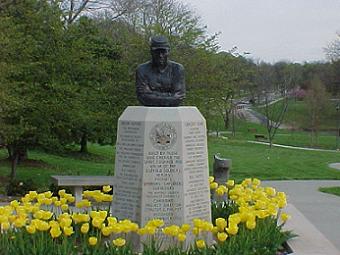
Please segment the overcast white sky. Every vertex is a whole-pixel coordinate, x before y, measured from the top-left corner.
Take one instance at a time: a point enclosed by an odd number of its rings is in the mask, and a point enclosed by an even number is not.
[[[202,18],[202,23],[208,26],[209,33],[220,32],[219,41],[222,50],[230,50],[233,46],[237,46],[240,53],[245,52],[250,52],[250,57],[254,59],[258,59],[270,62],[275,62],[281,60],[286,60],[294,62],[315,61],[325,60],[325,54],[323,49],[330,42],[337,38],[336,31],[340,32],[340,0],[182,0],[182,2],[190,4],[193,8],[196,14]]]

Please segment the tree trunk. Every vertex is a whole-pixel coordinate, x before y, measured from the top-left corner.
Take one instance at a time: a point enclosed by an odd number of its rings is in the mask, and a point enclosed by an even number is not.
[[[80,152],[83,153],[88,153],[87,143],[88,137],[87,138],[87,133],[83,133],[82,138],[81,136],[80,147],[81,145]]]
[[[7,146],[8,156],[8,160],[11,160],[13,156],[13,147],[9,145]]]
[[[225,109],[225,113],[224,124],[225,129],[228,129],[229,125],[229,114],[228,109]]]
[[[28,152],[27,148],[20,148],[18,151],[18,163],[20,163],[26,160],[27,160],[28,156]]]
[[[232,136],[235,137],[236,136],[235,125],[235,112],[236,110],[233,105],[232,114]]]
[[[14,150],[12,155],[11,162],[11,170],[10,179],[13,180],[15,179],[16,175],[17,166],[19,157],[19,154],[17,150]]]

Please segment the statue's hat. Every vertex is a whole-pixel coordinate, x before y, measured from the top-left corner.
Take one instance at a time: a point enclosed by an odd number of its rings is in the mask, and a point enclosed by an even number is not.
[[[170,47],[169,43],[166,37],[165,36],[159,35],[160,36],[155,36],[151,38],[150,44],[151,50],[164,49],[169,49]]]

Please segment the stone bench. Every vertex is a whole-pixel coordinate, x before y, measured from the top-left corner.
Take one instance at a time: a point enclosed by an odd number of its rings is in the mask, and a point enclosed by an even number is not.
[[[265,135],[261,134],[255,134],[254,136],[256,140],[262,139],[267,140],[267,137]]]
[[[69,175],[65,176],[61,176],[53,175],[55,176],[51,176],[52,182],[58,186],[73,187],[74,190],[75,202],[78,202],[82,200],[82,195],[84,185],[85,186],[101,186],[108,185],[112,186],[114,183],[114,177],[112,176],[71,176]]]

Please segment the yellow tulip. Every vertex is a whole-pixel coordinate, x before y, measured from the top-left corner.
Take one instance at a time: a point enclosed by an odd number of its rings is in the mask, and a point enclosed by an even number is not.
[[[180,228],[176,225],[172,225],[167,227],[166,226],[163,230],[163,233],[166,235],[173,236],[177,236],[179,233],[180,232]]]
[[[26,226],[26,231],[30,234],[34,234],[36,231],[36,229],[34,225],[30,225]]]
[[[227,241],[226,240],[228,237],[227,233],[223,232],[219,232],[218,234],[217,232],[217,239],[221,242]]]
[[[241,185],[245,187],[250,185],[252,182],[250,178],[247,178],[243,180],[241,184]]]
[[[123,231],[123,227],[119,224],[116,224],[111,226],[112,230],[112,232],[118,234],[122,232]],[[146,234],[147,233],[143,233],[142,235]],[[144,227],[143,230],[145,231]],[[139,232],[138,233],[139,235]]]
[[[2,222],[1,225],[1,230],[8,230],[10,228],[10,224],[7,220],[6,222]]]
[[[47,198],[51,198],[53,194],[51,191],[47,191],[43,193],[46,199]]]
[[[286,213],[282,213],[281,215],[281,219],[284,223],[285,222],[290,219],[290,215],[289,215]]]
[[[122,238],[118,238],[112,241],[112,242],[115,246],[120,247],[124,246],[126,244],[126,240]]]
[[[261,219],[268,217],[270,214],[265,210],[259,210],[257,211],[256,212],[256,216]]]
[[[278,207],[282,209],[283,208],[287,205],[287,202],[285,198],[279,198],[278,203]]]
[[[60,227],[52,227],[50,230],[50,234],[52,238],[56,238],[60,236],[62,233]]]
[[[88,242],[91,246],[95,246],[97,243],[97,238],[95,237],[89,237]]]
[[[215,223],[218,229],[221,231],[227,227],[227,221],[223,218],[217,218],[215,221]]]
[[[238,226],[234,224],[231,225],[227,228],[226,229],[227,233],[231,235],[236,235],[238,232]]]
[[[27,219],[26,217],[21,217],[17,218],[14,222],[14,226],[17,228],[20,228],[24,226],[25,226]]]
[[[58,191],[58,195],[61,197],[64,197],[66,193],[65,189],[60,190]]]
[[[74,203],[75,201],[75,197],[71,196],[69,196],[68,195],[67,200],[69,203]]]
[[[218,187],[218,183],[217,182],[214,182],[210,183],[210,189],[213,190],[217,189]]]
[[[182,224],[181,229],[181,231],[185,233],[189,231],[191,227],[189,224]]]
[[[89,223],[86,223],[82,224],[80,231],[81,229],[81,233],[86,234],[88,233],[89,229]]]
[[[203,225],[203,220],[198,218],[196,218],[192,220],[194,227],[201,228]]]
[[[66,204],[62,204],[61,207],[62,211],[67,211],[68,209],[68,205]]]
[[[195,226],[192,230],[192,232],[195,236],[199,235],[200,231],[200,229],[196,227]]]
[[[209,183],[213,183],[214,181],[214,177],[213,176],[209,176],[209,180],[208,178],[209,182]]]
[[[197,240],[196,239],[196,244],[197,248],[202,249],[204,249],[206,246],[205,241],[201,239]]]
[[[260,186],[261,182],[259,179],[255,178],[252,180],[252,183],[255,187]]]
[[[115,217],[109,216],[111,217],[107,217],[108,225],[110,226],[116,224],[118,222],[116,217]]]
[[[49,220],[53,215],[53,213],[49,211],[43,211],[42,218],[44,220]]]
[[[224,189],[223,189],[219,187],[218,187],[215,192],[217,194],[215,195],[222,196],[226,193],[225,192]]]
[[[34,224],[37,230],[42,231],[48,231],[46,230],[50,229],[50,225],[47,222],[40,220],[37,219],[33,224]],[[31,224],[33,221],[32,219],[32,221]]]
[[[102,226],[103,221],[104,223],[104,219],[99,217],[96,217],[92,219],[92,225],[95,227],[100,229]]]
[[[235,181],[231,179],[226,182],[228,188],[230,188],[234,186],[235,185]]]
[[[266,193],[270,196],[275,196],[276,194],[276,190],[274,188],[270,187],[266,187],[265,190]]]
[[[74,232],[73,227],[71,226],[67,226],[69,227],[65,227],[64,226],[63,231],[66,237],[67,236],[71,236]]]
[[[37,196],[38,195],[36,191],[29,191],[29,193],[28,194],[31,200],[35,199]]]
[[[53,220],[51,221],[49,221],[49,225],[51,228],[55,227],[59,227],[59,223],[57,221]]]
[[[183,233],[179,233],[177,236],[178,241],[182,242],[186,240],[186,235]]]
[[[201,229],[204,231],[211,232],[213,229],[213,224],[209,222],[204,222]]]
[[[109,227],[104,226],[106,227],[102,227],[101,231],[104,236],[109,236],[111,233],[111,228]]]
[[[256,226],[256,221],[254,220],[247,220],[246,223],[246,227],[251,230],[253,230]]]
[[[45,198],[42,200],[42,204],[49,205],[51,205],[53,201],[51,200],[53,199]]]
[[[154,235],[156,232],[156,227],[152,226],[147,226],[145,227],[147,234],[152,235]]]
[[[148,234],[147,233],[147,232],[146,228],[140,228],[139,230],[138,228],[137,234],[141,236]]]
[[[72,222],[72,219],[70,218],[65,218],[67,217],[60,219],[60,223],[59,223],[62,228],[71,226]]]
[[[218,227],[215,226],[215,228],[214,226],[211,232],[214,234],[217,234],[219,230]]]
[[[103,192],[107,193],[111,191],[112,189],[108,184],[107,186],[103,186]]]
[[[14,200],[10,202],[10,205],[14,208],[18,207],[20,204],[20,202],[16,200]]]
[[[33,217],[36,219],[42,219],[43,217],[43,211],[41,210],[38,211],[33,214]]]
[[[163,226],[164,225],[164,221],[160,219],[153,219],[151,222],[152,225],[158,228]]]
[[[58,207],[61,206],[61,202],[60,201],[56,201],[55,200],[54,205]]]

